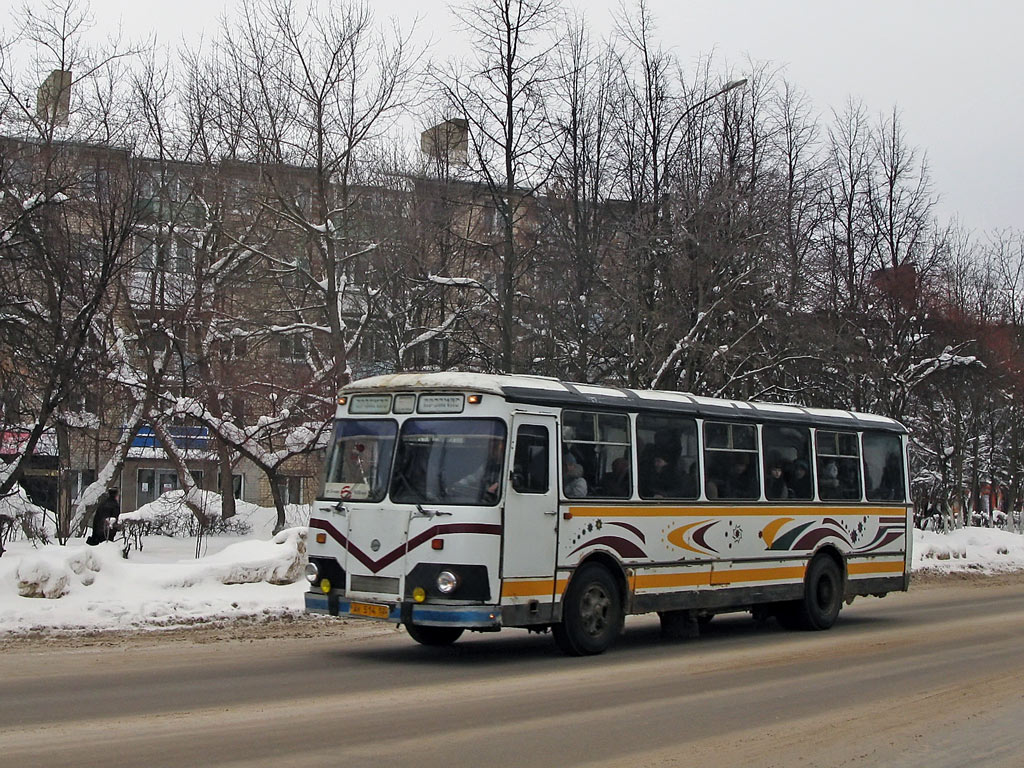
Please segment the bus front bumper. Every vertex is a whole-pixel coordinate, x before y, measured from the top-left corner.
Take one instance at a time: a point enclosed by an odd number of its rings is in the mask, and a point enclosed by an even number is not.
[[[305,612],[316,613],[347,618],[367,619],[407,624],[412,623],[424,626],[443,626],[485,629],[497,629],[501,627],[501,611],[498,606],[478,605],[453,605],[421,604],[409,601],[393,602],[353,599],[341,594],[327,594],[309,590],[305,594]]]

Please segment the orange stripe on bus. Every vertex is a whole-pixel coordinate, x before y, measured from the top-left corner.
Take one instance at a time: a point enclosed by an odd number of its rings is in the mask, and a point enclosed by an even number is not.
[[[678,573],[638,574],[633,579],[633,589],[644,589],[689,586],[710,586],[711,571],[701,571],[697,572]]]
[[[509,597],[535,597],[539,596],[550,597],[555,589],[559,595],[564,589],[567,583],[566,579],[560,579],[556,581],[552,580],[508,581],[503,582],[501,594],[502,598]]]
[[[806,567],[805,565],[770,568],[717,570],[712,571],[711,578],[712,585],[718,585],[751,582],[797,579],[803,579]]]
[[[850,575],[881,573],[898,573],[903,574],[905,570],[905,563],[902,561],[890,561],[888,562],[869,562],[849,563],[847,570]]]
[[[640,574],[633,579],[633,589],[648,589],[693,586],[707,586],[739,583],[794,579],[802,579],[805,572],[805,565],[768,568],[718,570],[678,573]]]

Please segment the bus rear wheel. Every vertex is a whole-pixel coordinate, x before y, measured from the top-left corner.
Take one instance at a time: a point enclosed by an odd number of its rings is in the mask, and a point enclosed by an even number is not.
[[[405,625],[407,632],[412,639],[424,646],[445,646],[453,644],[463,633],[463,628],[456,627],[426,626],[409,623]]]
[[[785,628],[813,630],[825,630],[834,625],[842,605],[843,597],[843,582],[841,570],[834,560],[827,555],[822,554],[815,557],[808,568],[805,579],[804,592],[802,599],[781,606],[776,617]]]
[[[595,563],[588,563],[579,568],[570,583],[563,604],[562,622],[552,626],[552,632],[557,645],[565,654],[575,656],[601,654],[612,644],[622,629],[624,618],[621,594],[615,581],[606,568]]]

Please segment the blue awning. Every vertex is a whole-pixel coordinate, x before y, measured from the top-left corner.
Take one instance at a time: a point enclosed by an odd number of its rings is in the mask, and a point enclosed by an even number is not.
[[[177,447],[183,450],[209,450],[211,437],[207,428],[200,426],[171,426],[166,429]],[[162,448],[160,443],[153,429],[148,426],[143,426],[138,432],[130,445],[134,448]]]

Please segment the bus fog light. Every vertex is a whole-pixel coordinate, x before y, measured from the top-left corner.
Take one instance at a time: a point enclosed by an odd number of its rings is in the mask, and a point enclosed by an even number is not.
[[[459,584],[459,580],[456,574],[446,570],[439,573],[437,579],[437,589],[443,594],[451,594],[456,590]]]
[[[426,597],[426,590],[422,587],[417,587],[413,589],[412,594],[413,600],[417,603],[421,603],[425,601]]]
[[[332,585],[329,579],[325,578],[320,581],[320,589],[324,594],[328,594],[331,590]]]
[[[319,570],[316,564],[312,563],[308,563],[305,567],[304,574],[307,581],[312,584],[316,583],[319,576]]]

